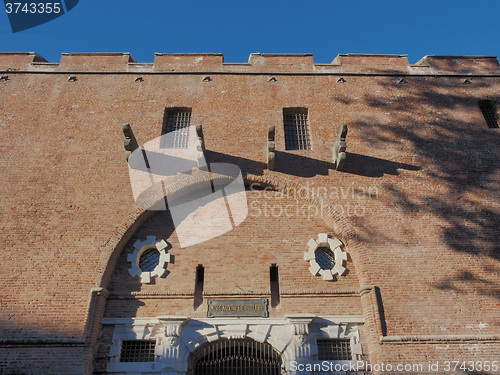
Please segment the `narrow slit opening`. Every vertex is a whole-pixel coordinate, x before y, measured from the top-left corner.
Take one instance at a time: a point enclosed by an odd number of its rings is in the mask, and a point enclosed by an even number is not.
[[[195,310],[203,303],[203,299],[204,277],[204,266],[200,264],[196,268],[195,284],[194,295],[194,310]]]
[[[279,282],[279,276],[278,267],[275,263],[270,266],[270,278],[271,300],[271,308],[275,308],[279,305],[280,301]]]

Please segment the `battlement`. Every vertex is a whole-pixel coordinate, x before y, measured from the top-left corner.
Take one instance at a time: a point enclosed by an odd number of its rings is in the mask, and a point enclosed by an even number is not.
[[[362,73],[404,73],[408,74],[411,73],[410,66],[406,55],[385,55],[363,54],[340,54],[332,61],[331,65],[338,65],[343,72]]]
[[[479,71],[486,73],[498,74],[499,70],[499,63],[496,57],[492,56],[426,56],[415,64],[415,67],[429,68],[438,73],[465,73]]]
[[[35,52],[2,52],[0,56],[0,71],[43,72],[93,72],[166,73],[193,73],[278,74],[331,74],[410,75],[500,75],[500,65],[496,57],[490,56],[425,56],[415,64],[410,64],[406,55],[364,54],[339,54],[330,64],[315,64],[312,54],[281,54],[251,53],[247,63],[225,63],[223,54],[217,53],[156,53],[153,63],[137,63],[130,53],[63,53],[59,63],[49,62]]]
[[[58,66],[60,70],[69,71],[75,70],[82,71],[98,71],[102,70],[106,71],[110,70],[115,71],[126,71],[129,63],[135,63],[135,61],[130,53],[63,53],[61,60]]]
[[[186,53],[177,53],[171,54],[155,53],[155,58],[153,66],[154,71],[162,72],[163,71],[194,71],[220,70],[223,64],[223,55],[219,53],[202,53],[198,54]]]
[[[34,52],[0,52],[0,70],[4,71],[15,70],[29,70],[29,69],[33,63],[48,63],[45,59],[38,54]]]

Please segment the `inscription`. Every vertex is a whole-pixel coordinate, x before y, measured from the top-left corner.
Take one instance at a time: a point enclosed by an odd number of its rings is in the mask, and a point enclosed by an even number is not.
[[[228,316],[237,317],[268,317],[268,299],[236,300],[225,300],[207,299],[208,308],[207,315],[209,317],[230,317]]]

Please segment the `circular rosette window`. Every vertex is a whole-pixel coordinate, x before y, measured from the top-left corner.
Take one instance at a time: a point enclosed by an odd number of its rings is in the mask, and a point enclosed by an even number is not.
[[[144,241],[137,240],[133,246],[135,251],[127,256],[127,261],[131,263],[131,267],[129,269],[129,273],[133,276],[140,277],[142,283],[151,283],[152,278],[157,277],[161,277],[166,271],[166,264],[172,262],[172,255],[167,253],[167,248],[168,244],[163,240],[157,241],[155,236],[148,236]]]
[[[322,279],[331,281],[336,279],[337,275],[342,275],[346,272],[345,263],[347,260],[347,254],[340,248],[344,245],[338,238],[330,239],[326,233],[318,234],[318,239],[311,239],[308,243],[309,251],[304,253],[304,259],[310,263],[309,271],[315,276],[320,275],[324,278]]]

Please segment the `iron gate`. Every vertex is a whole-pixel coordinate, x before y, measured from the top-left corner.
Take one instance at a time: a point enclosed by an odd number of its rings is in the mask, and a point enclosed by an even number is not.
[[[202,346],[191,355],[190,366],[192,375],[281,375],[281,357],[270,344],[257,342],[250,339],[225,339]]]

